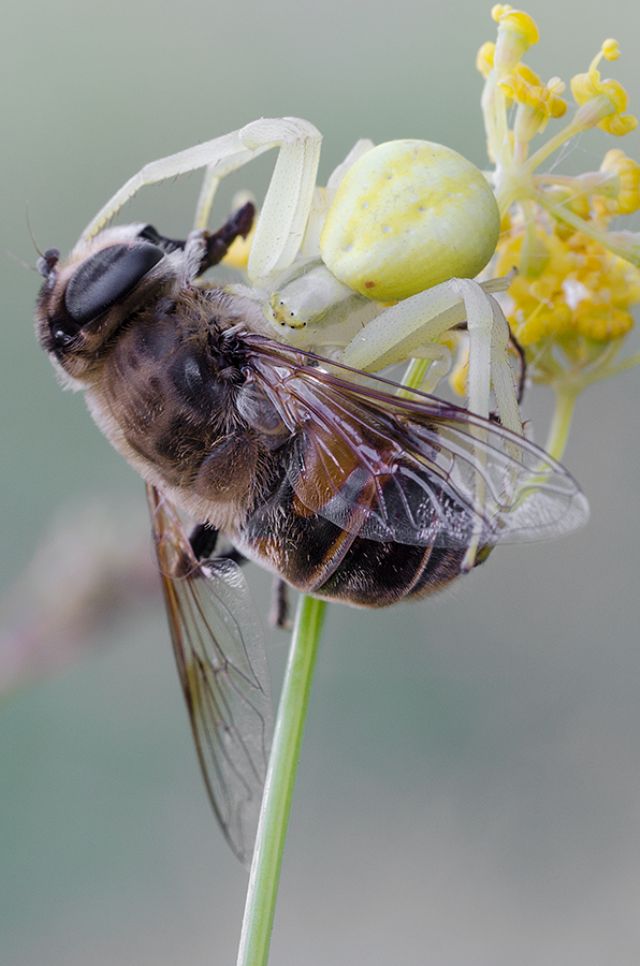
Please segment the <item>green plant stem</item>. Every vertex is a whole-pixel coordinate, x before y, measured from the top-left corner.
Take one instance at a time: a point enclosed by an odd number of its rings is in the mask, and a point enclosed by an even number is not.
[[[582,130],[582,126],[576,122],[575,117],[573,119],[532,154],[526,163],[528,173],[531,173],[552,154]]]
[[[610,378],[618,375],[630,369],[640,365],[640,352],[628,357],[617,364],[597,371],[585,379],[585,385],[590,385],[595,382],[605,378]]]
[[[556,399],[555,408],[545,448],[548,453],[556,460],[561,460],[566,447],[577,397],[579,393],[575,389],[556,389]]]
[[[287,667],[280,700],[266,780],[251,869],[237,961],[237,966],[263,966],[267,964],[285,840],[315,662],[326,606],[324,602],[303,595],[299,600]]]
[[[425,359],[413,358],[409,364],[404,374],[402,381],[402,385],[408,388],[397,391],[397,395],[407,398],[412,398],[411,389],[419,389],[423,381],[429,366],[429,360]]]

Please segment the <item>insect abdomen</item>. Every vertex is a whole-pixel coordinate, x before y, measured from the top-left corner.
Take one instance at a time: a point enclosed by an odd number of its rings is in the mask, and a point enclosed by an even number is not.
[[[464,550],[411,545],[360,538],[301,506],[292,489],[289,480],[285,478],[271,498],[256,509],[234,539],[247,555],[266,565],[294,586],[305,592],[366,607],[382,607],[407,598],[425,596],[438,590],[460,574]]]

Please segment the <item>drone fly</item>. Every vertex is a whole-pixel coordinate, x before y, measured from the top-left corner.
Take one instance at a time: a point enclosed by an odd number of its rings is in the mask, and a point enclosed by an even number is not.
[[[363,607],[379,607],[432,594],[462,573],[471,546],[478,548],[471,561],[480,563],[498,542],[541,538],[569,531],[586,519],[586,502],[569,473],[534,444],[462,408],[423,393],[399,394],[398,384],[355,371],[323,357],[282,344],[267,336],[254,301],[224,287],[198,285],[198,277],[220,260],[235,237],[248,233],[254,209],[246,204],[218,233],[195,232],[185,241],[169,240],[145,224],[108,228],[76,248],[66,263],[51,249],[39,261],[44,280],[36,307],[37,336],[65,385],[83,390],[90,412],[105,436],[146,481],[157,555],[175,653],[198,755],[211,801],[230,846],[243,861],[250,856],[270,743],[271,713],[267,671],[258,628],[237,562],[248,557],[304,593]],[[234,548],[224,557],[215,557],[218,534]],[[189,536],[182,518],[185,514],[197,525]]]

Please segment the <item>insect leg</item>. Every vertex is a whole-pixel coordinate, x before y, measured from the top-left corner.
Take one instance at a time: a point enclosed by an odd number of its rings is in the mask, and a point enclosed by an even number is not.
[[[290,610],[289,603],[289,588],[285,581],[279,577],[275,577],[272,586],[272,601],[269,616],[269,623],[273,626],[279,629],[288,629],[290,626],[290,621],[289,614]]]
[[[189,536],[189,540],[193,553],[198,561],[209,558],[213,556],[219,535],[219,531],[205,524],[199,524],[194,527]]]
[[[152,225],[148,225],[139,233],[138,237],[148,240],[169,252],[185,248],[193,237],[198,237],[198,247],[204,242],[205,250],[196,272],[196,277],[202,274],[209,268],[217,264],[224,258],[233,242],[239,237],[246,237],[250,232],[255,214],[255,207],[252,203],[248,202],[232,214],[221,228],[213,233],[203,231],[190,236],[190,239],[181,240],[171,239],[160,234]]]
[[[206,524],[198,524],[194,528],[189,536],[189,540],[192,551],[198,561],[208,559],[214,556],[219,534],[218,530]],[[216,559],[231,560],[239,564],[245,563],[247,559],[243,554],[234,547],[231,547],[229,551],[216,555]]]
[[[253,224],[255,213],[255,207],[252,203],[248,202],[231,215],[225,224],[217,231],[206,238],[206,254],[201,263],[197,275],[203,274],[207,269],[216,265],[224,258],[233,242],[239,237],[246,238],[250,231]]]

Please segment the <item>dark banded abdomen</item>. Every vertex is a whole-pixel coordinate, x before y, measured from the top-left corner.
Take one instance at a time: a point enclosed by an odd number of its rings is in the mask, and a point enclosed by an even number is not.
[[[280,483],[276,492],[256,509],[233,540],[249,557],[265,565],[283,577],[286,581],[304,592],[361,606],[382,607],[407,598],[424,596],[440,589],[460,574],[465,550],[415,546],[360,538],[304,508],[294,494],[290,482],[286,479]]]

